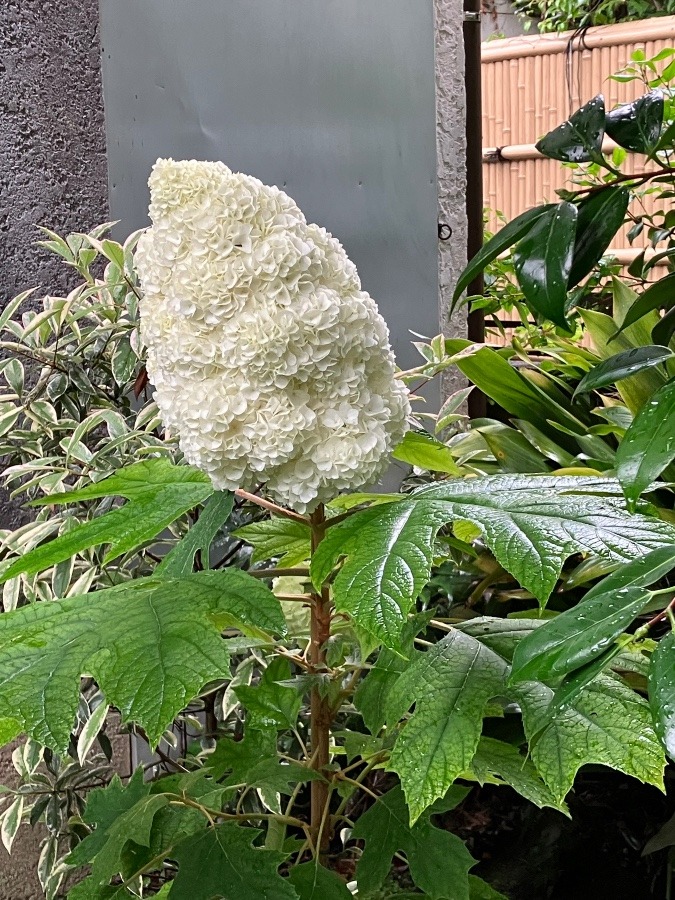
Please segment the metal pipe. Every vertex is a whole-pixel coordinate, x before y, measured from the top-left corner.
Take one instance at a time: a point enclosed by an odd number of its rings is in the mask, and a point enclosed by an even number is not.
[[[464,0],[464,15],[463,32],[465,64],[466,140],[466,168],[467,256],[470,261],[482,247],[484,231],[482,161],[482,104],[481,63],[481,0]],[[485,324],[483,312],[479,310],[468,314],[468,336],[471,341],[485,342]],[[468,406],[470,417],[484,417],[486,409],[486,397],[475,390],[470,394]],[[484,290],[483,276],[479,275],[468,287],[468,294],[482,294]]]

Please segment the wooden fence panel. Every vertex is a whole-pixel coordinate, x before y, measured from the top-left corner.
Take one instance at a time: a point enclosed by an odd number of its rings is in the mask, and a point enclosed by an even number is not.
[[[541,158],[533,148],[535,142],[596,94],[604,93],[607,109],[634,99],[646,91],[641,82],[615,82],[610,77],[628,64],[635,49],[642,49],[648,58],[665,48],[675,46],[675,17],[663,17],[643,21],[593,28],[576,37],[572,33],[523,36],[484,43],[482,51],[483,89],[484,202],[488,212],[488,228],[493,231],[527,209],[542,203],[556,200],[555,190],[570,184],[570,171],[559,162]],[[648,243],[645,233],[630,247],[624,228],[610,248],[622,263],[628,264]],[[630,153],[624,171],[645,171],[645,157]],[[630,210],[639,215],[641,202],[646,212],[654,211],[654,200],[646,196],[643,201],[634,201]]]

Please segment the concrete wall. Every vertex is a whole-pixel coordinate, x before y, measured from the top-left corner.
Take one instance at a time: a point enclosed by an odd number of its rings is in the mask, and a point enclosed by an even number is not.
[[[23,289],[37,285],[41,294],[62,292],[68,288],[68,270],[53,257],[33,245],[38,236],[35,226],[41,223],[60,232],[87,229],[107,219],[107,182],[99,58],[97,0],[0,0],[0,307]],[[451,226],[452,238],[439,249],[441,328],[448,334],[463,334],[465,329],[461,314],[450,324],[447,311],[454,280],[466,261],[463,53],[461,36],[462,0],[434,0],[437,24],[438,145],[439,157],[439,220]],[[43,896],[35,873],[40,835],[22,828],[11,859],[0,848],[0,900],[37,900]],[[24,514],[0,495],[0,527],[17,527]],[[12,783],[13,772],[9,751],[0,752],[0,783]]]

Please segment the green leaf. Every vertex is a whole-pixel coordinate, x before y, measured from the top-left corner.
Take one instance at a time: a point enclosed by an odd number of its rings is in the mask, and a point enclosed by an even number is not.
[[[473,280],[494,260],[502,253],[526,235],[539,218],[547,213],[554,205],[550,204],[525,211],[510,222],[483,246],[461,274],[453,295],[453,309],[464,291]]]
[[[649,674],[649,700],[656,732],[670,758],[675,758],[675,634],[671,631],[660,640],[653,654]]]
[[[481,391],[511,415],[534,424],[552,440],[561,440],[561,434],[548,423],[554,422],[567,427],[576,434],[585,432],[585,428],[582,422],[539,388],[525,379],[499,352],[484,346],[471,355],[456,360],[456,364],[460,371]],[[471,345],[469,341],[453,340],[446,343],[449,352],[458,352],[454,348],[462,349]]]
[[[289,880],[295,889],[300,900],[351,900],[352,896],[345,883],[338,875],[319,864],[312,862],[307,862],[290,868]]]
[[[551,791],[544,782],[530,759],[524,756],[517,747],[489,737],[481,737],[476,753],[471,764],[471,769],[480,783],[493,782],[495,776],[539,808],[551,807],[568,815],[567,807],[552,795]]]
[[[291,679],[290,663],[281,657],[275,657],[264,671],[258,684],[254,686],[241,685],[233,689],[241,704],[249,711],[251,726],[259,728],[275,727],[281,729],[294,727],[302,704],[302,697],[295,688],[277,683]]]
[[[548,711],[555,692],[541,683],[529,682],[519,686],[517,694],[522,710],[526,735],[530,741],[535,735],[538,739],[531,749],[533,762],[558,801],[562,801],[572,785],[577,771],[584,765],[593,763],[605,765],[663,789],[664,758],[659,742],[653,729],[648,705],[637,693],[613,677],[601,675],[588,685],[565,710],[559,712],[551,722],[547,721]]]
[[[282,762],[277,753],[276,738],[276,731],[270,729],[264,730],[254,725],[246,726],[244,737],[241,741],[223,738],[219,739],[215,750],[208,758],[208,768],[225,787],[244,784],[273,792],[290,795],[294,786],[307,781],[321,779],[317,772],[298,763]]]
[[[590,370],[579,383],[575,391],[575,396],[608,386],[648,368],[658,365],[675,355],[668,348],[651,345],[623,351],[607,359]]]
[[[651,284],[635,301],[630,307],[619,329],[619,334],[646,315],[660,308],[671,309],[675,304],[675,273],[672,273]]]
[[[96,828],[73,849],[67,858],[68,865],[83,866],[92,861],[106,844],[108,828],[113,827],[116,821],[150,793],[150,784],[144,782],[143,767],[138,767],[127,784],[123,785],[118,775],[114,775],[110,783],[105,788],[96,788],[89,793],[83,818],[86,823]]]
[[[671,381],[658,390],[644,408],[640,411],[627,431],[617,451],[617,474],[629,504],[634,505],[640,496],[675,458],[675,381]]]
[[[516,245],[513,252],[513,260],[517,278],[529,307],[538,314],[567,330],[569,326],[566,319],[567,289],[572,267],[578,210],[573,204],[563,201],[551,209],[537,221],[527,234]]]
[[[616,479],[501,475],[481,478],[451,480],[419,489],[404,500],[358,512],[329,529],[310,564],[314,585],[322,584],[342,556],[347,557],[333,584],[336,608],[353,616],[357,623],[394,649],[399,649],[401,628],[412,605],[424,585],[429,581],[435,533],[442,525],[453,520],[467,521],[481,529],[484,541],[501,565],[544,603],[557,582],[565,559],[576,553],[598,555],[609,562],[624,562],[675,541],[675,528],[657,519],[626,512]]]
[[[514,654],[512,681],[530,680],[555,681],[582,667],[603,653],[650,601],[650,593],[645,589],[675,568],[675,546],[664,546],[643,557],[623,566],[594,586],[578,605],[562,613],[533,631],[519,643]]]
[[[282,854],[263,849],[253,848],[252,841],[261,833],[256,829],[245,828],[233,823],[225,823],[194,835],[181,842],[171,854],[178,864],[178,873],[169,892],[169,900],[212,900],[217,897],[233,900],[260,900],[266,898],[277,900],[298,900],[298,895],[290,882],[280,877],[277,870],[285,858]]]
[[[224,523],[228,520],[233,508],[234,495],[226,492],[217,492],[207,502],[199,518],[180,542],[169,552],[155,571],[156,576],[168,578],[185,576],[192,573],[196,552],[202,552],[202,563],[205,569],[209,569],[209,548]]]
[[[592,161],[603,163],[602,144],[605,131],[605,107],[603,95],[598,95],[574,113],[570,119],[549,133],[536,144],[537,150],[548,158],[577,163]]]
[[[354,704],[362,716],[366,726],[373,735],[377,735],[385,723],[385,703],[398,678],[407,667],[407,660],[399,653],[385,647],[381,649],[375,664],[360,683],[355,693]]]
[[[648,319],[636,323],[621,334],[617,334],[617,323],[612,317],[594,310],[579,309],[579,314],[593,342],[594,349],[601,358],[607,360],[618,352],[651,344],[650,330],[652,326],[647,324]],[[648,401],[651,396],[667,380],[661,371],[655,368],[649,368],[617,383],[616,388],[627,408],[635,415]],[[615,280],[615,306],[619,305],[618,300],[622,295],[621,307],[628,308],[628,304],[634,301],[636,295],[619,282]],[[619,313],[620,319],[626,314],[623,308]]]
[[[653,91],[632,102],[618,107],[607,114],[606,119],[606,133],[618,144],[628,150],[649,154],[653,152],[659,141],[663,119],[664,107],[664,97],[662,91]]]
[[[402,442],[397,445],[392,455],[395,459],[431,472],[442,472],[454,475],[460,475],[460,470],[449,448],[426,433],[409,431],[405,436]]]
[[[612,240],[623,223],[627,209],[630,195],[627,189],[611,187],[595,193],[580,202],[578,209],[577,226],[572,265],[569,277],[568,290],[573,287],[589,274],[608,248]]]
[[[311,565],[312,580],[317,587],[324,583],[340,555],[346,555],[347,559],[334,583],[334,598],[337,610],[351,615],[360,627],[379,638],[388,646],[398,650],[402,629],[411,606],[428,580],[433,556],[434,539],[439,528],[449,520],[451,513],[446,504],[431,502],[421,504],[411,499],[369,508],[329,528],[313,557]]]
[[[437,900],[469,900],[468,871],[475,863],[461,840],[449,832],[432,826],[429,812],[411,827],[403,794],[400,788],[396,787],[378,799],[357,821],[352,833],[352,838],[365,841],[365,847],[357,865],[356,876],[360,894],[378,890],[384,882],[389,872],[393,855],[398,851],[405,853],[414,883],[427,895]],[[461,792],[457,794],[458,802],[466,792]]]
[[[254,547],[251,562],[255,563],[279,557],[279,567],[292,567],[308,559],[311,554],[311,533],[309,527],[301,522],[282,517],[273,517],[262,521],[252,523],[236,530],[233,535],[244,540]]]
[[[653,342],[668,347],[675,333],[675,309],[670,309],[659,321],[653,328],[651,334]]]
[[[237,569],[214,572],[201,572],[182,579],[143,578],[85,596],[77,596],[53,603],[34,604],[0,616],[0,715],[10,715],[21,721],[22,728],[37,740],[60,751],[67,748],[78,703],[80,675],[89,674],[95,678],[110,704],[119,708],[125,721],[137,721],[154,745],[182,708],[211,680],[229,677],[228,651],[220,636],[221,628],[234,624],[253,634],[261,629],[283,634],[284,620],[278,601],[263,584]]]
[[[214,492],[210,482],[200,471],[186,466],[175,466],[163,457],[135,464],[102,481],[80,490],[61,494],[52,494],[40,500],[39,505],[84,501],[109,496],[124,496],[129,502],[119,508],[92,519],[23,555],[0,574],[0,583],[23,573],[30,575],[40,572],[88,548],[102,544],[110,545],[103,562],[107,562],[150,541],[181,516],[207,499]]]
[[[506,896],[500,893],[493,888],[486,882],[477,876],[469,875],[470,900],[509,900]]]
[[[500,424],[494,424],[473,429],[481,434],[498,463],[502,471],[510,473],[535,473],[539,474],[550,470],[546,458],[534,448],[520,432],[508,426]]]
[[[411,822],[416,821],[426,808],[445,794],[456,778],[469,769],[480,738],[483,717],[489,701],[504,692],[507,666],[503,659],[475,639],[459,631],[454,631],[423,654],[419,655],[397,681],[387,700],[386,716],[389,722],[397,722],[414,703],[415,710],[396,741],[389,765],[399,776],[410,810]]]

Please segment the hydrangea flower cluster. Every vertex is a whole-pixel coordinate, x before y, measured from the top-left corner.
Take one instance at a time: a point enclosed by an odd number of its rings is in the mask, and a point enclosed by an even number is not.
[[[235,174],[221,162],[177,161],[157,160],[150,177],[152,226],[140,237],[135,262],[144,293],[141,305],[141,328],[148,355],[147,369],[164,423],[177,436],[186,460],[208,474],[217,490],[250,488],[263,482],[270,497],[302,513],[344,492],[375,482],[388,465],[388,454],[404,435],[410,410],[405,386],[397,379],[387,328],[371,297],[362,290],[356,269],[339,242],[323,229],[307,222],[299,207],[283,192],[244,174]]]

